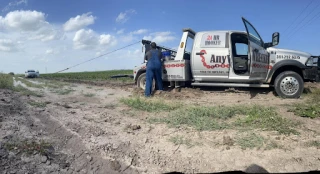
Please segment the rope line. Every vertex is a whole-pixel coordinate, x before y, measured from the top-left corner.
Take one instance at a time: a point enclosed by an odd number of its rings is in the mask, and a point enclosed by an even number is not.
[[[131,46],[137,44],[141,42],[142,41],[139,41],[128,45],[121,48],[119,48],[110,52],[103,54],[99,56],[95,57],[83,62],[77,64],[64,69],[54,73],[55,75],[55,73],[59,73],[70,69],[80,65],[88,62],[93,60],[107,55],[120,50]]]

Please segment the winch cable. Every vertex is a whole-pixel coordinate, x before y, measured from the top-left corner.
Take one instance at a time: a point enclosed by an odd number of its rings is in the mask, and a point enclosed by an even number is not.
[[[70,69],[80,65],[96,59],[107,55],[120,50],[131,46],[137,44],[141,42],[142,41],[138,41],[138,42],[133,43],[120,48],[116,49],[112,51],[101,55],[90,59],[85,61],[69,67],[54,73],[53,74],[62,72]]]

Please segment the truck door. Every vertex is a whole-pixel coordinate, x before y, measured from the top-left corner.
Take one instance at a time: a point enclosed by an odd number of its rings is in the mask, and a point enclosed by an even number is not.
[[[247,32],[248,38],[248,47],[249,51],[250,67],[249,71],[250,73],[250,79],[255,80],[261,81],[261,82],[265,80],[267,76],[269,65],[269,54],[265,48],[264,47],[264,43],[262,39],[259,34],[250,22],[249,22],[244,18],[242,18],[243,21]]]
[[[229,74],[229,66],[230,58],[228,44],[227,39],[227,33],[225,32],[207,31],[209,32],[198,32],[195,38],[192,53],[192,73],[196,81],[223,81],[228,80]]]

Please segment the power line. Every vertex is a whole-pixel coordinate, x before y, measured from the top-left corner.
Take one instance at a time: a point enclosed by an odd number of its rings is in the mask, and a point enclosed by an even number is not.
[[[88,62],[93,60],[104,56],[112,53],[117,51],[131,46],[141,42],[142,41],[139,41],[128,45],[121,48],[119,48],[110,52],[103,54],[97,57],[95,57],[86,61],[82,62],[67,68],[59,71],[54,73],[57,73],[62,72],[75,67]]]
[[[295,29],[291,30],[293,31],[307,18],[314,10],[320,6],[320,2],[308,15],[304,17],[300,23],[299,22]],[[289,36],[289,35],[288,34],[288,36]]]
[[[295,22],[302,14],[303,12],[304,14],[304,12],[311,4],[314,0],[311,0],[309,4],[304,8],[293,22],[288,26],[284,32],[285,34],[286,32]]]
[[[312,20],[315,19],[314,21],[316,21],[320,16],[320,12],[317,13],[317,14],[313,16],[314,17],[310,19],[306,24],[299,27],[298,30],[297,30],[290,36],[294,36],[293,35],[304,27],[305,27],[312,23]],[[293,37],[288,38],[290,39]]]

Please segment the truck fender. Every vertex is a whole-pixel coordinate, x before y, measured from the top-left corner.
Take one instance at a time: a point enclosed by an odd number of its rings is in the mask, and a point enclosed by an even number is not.
[[[137,73],[134,80],[136,82],[139,77],[142,73],[146,72],[146,69],[139,69],[137,72]]]
[[[273,66],[268,74],[267,81],[269,84],[273,78],[273,75],[278,75],[276,74],[274,73],[281,68],[286,67],[295,67],[300,69],[302,73],[305,71],[302,71],[308,68],[308,67],[300,62],[295,60],[283,60],[277,63]],[[302,75],[303,75],[303,79],[304,78],[304,74],[299,74]]]

